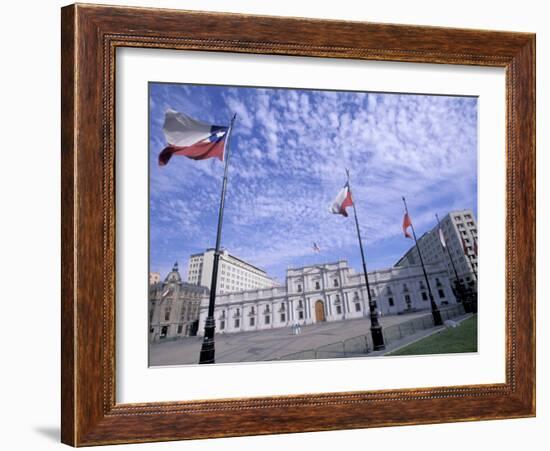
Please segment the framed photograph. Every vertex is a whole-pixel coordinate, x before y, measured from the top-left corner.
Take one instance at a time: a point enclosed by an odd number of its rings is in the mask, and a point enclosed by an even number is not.
[[[535,38],[533,34],[73,4],[62,9],[62,442],[77,446],[342,429],[535,416]]]

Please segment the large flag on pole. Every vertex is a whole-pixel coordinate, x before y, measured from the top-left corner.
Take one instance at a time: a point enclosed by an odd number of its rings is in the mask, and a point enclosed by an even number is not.
[[[402,226],[403,232],[406,238],[408,238],[412,239],[413,237],[409,234],[407,229],[412,226],[412,223],[410,218],[408,212],[405,212]]]
[[[340,214],[346,217],[348,216],[346,208],[353,205],[353,201],[351,196],[351,192],[349,188],[349,183],[346,183],[344,187],[340,190],[330,207],[330,212],[334,214]]]
[[[209,124],[193,118],[183,113],[168,109],[165,114],[165,120],[163,130],[168,145],[163,149],[159,155],[159,165],[163,166],[167,164],[173,155],[182,155],[192,159],[199,160],[211,158],[217,158],[222,161],[224,160],[225,141],[228,135],[229,127]]]

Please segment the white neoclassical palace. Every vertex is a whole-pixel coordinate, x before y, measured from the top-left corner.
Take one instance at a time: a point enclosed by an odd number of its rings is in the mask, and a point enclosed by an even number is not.
[[[216,295],[215,309],[216,333],[228,333],[260,330],[282,327],[290,327],[295,324],[310,324],[323,321],[334,321],[369,316],[368,301],[363,274],[355,272],[344,259],[337,262],[288,269],[286,275],[286,285],[283,286]],[[372,297],[376,302],[378,311],[384,315],[430,308],[428,292],[420,265],[406,265],[371,272],[368,274]],[[446,266],[442,263],[425,265],[435,301],[438,305],[456,303]],[[200,303],[198,335],[203,334],[209,299],[205,295]]]

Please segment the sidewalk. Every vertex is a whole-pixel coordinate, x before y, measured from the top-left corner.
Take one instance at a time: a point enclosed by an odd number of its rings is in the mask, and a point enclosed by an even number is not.
[[[370,318],[366,318],[352,319],[342,321],[318,323],[302,327],[302,333],[294,336],[291,328],[282,328],[253,332],[246,332],[231,334],[219,334],[215,335],[216,363],[250,362],[274,360],[284,355],[338,342],[361,335],[370,334]],[[187,337],[176,341],[153,343],[149,345],[149,366],[155,366],[193,364],[197,363],[203,337]],[[380,322],[383,328],[389,327],[428,315],[428,310],[400,315],[380,317]]]

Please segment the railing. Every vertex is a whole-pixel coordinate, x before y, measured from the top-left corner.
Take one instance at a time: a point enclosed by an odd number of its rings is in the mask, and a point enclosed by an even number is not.
[[[371,334],[366,334],[349,338],[345,340],[332,343],[315,348],[291,353],[277,358],[274,360],[303,360],[324,359],[363,356],[371,352],[373,347]],[[386,345],[390,344],[407,336],[412,335],[419,331],[426,330],[434,327],[432,314],[428,313],[425,315],[408,321],[383,328],[384,341]],[[465,314],[462,303],[450,306],[440,307],[440,311],[443,321]]]

